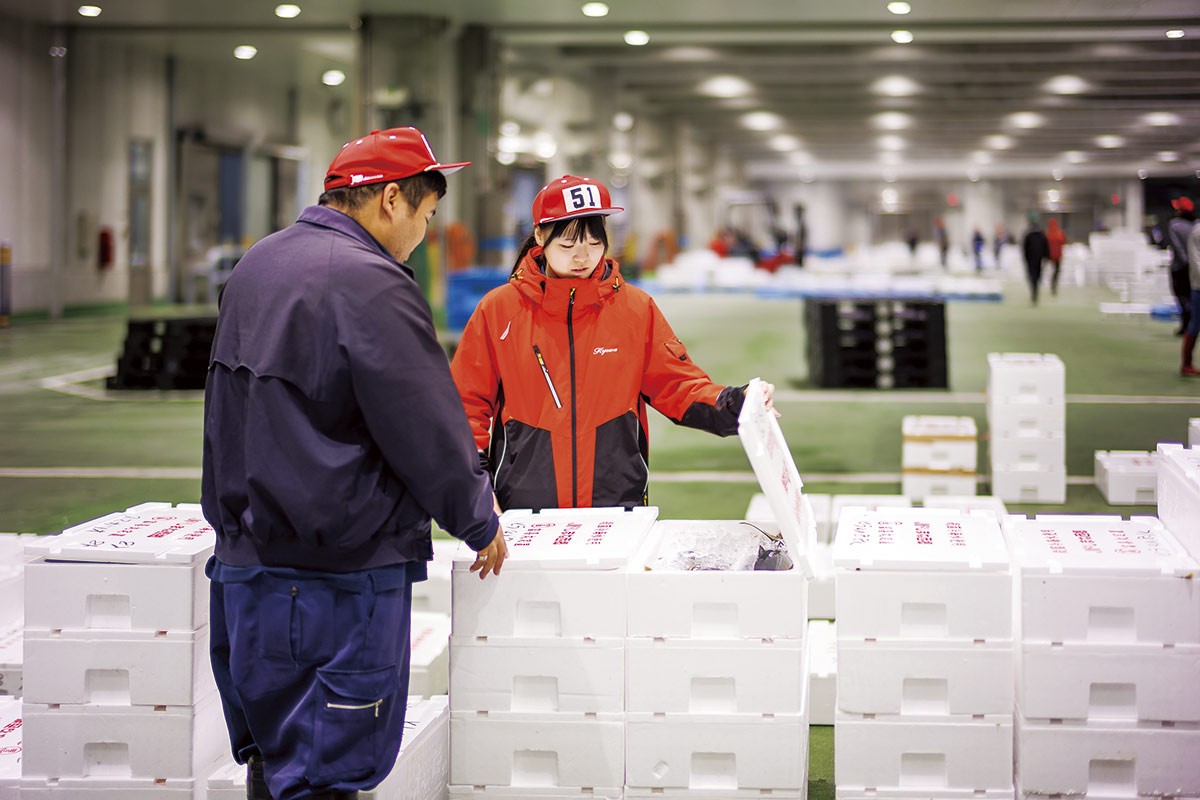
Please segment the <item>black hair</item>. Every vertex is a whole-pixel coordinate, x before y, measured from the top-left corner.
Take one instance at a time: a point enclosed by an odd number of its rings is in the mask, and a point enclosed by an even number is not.
[[[592,215],[585,216],[556,221],[539,227],[546,232],[544,245],[556,239],[563,238],[576,242],[592,239],[598,240],[603,244],[606,255],[608,251],[609,243],[604,215]],[[510,275],[514,275],[530,249],[538,245],[535,234],[531,233],[521,246]]]
[[[431,171],[418,173],[402,179],[352,187],[348,186],[330,190],[322,193],[318,200],[320,206],[333,205],[351,212],[358,211],[381,192],[388,183],[396,183],[410,208],[415,211],[429,194],[436,193],[439,199],[445,196],[447,185],[446,178],[441,172]]]

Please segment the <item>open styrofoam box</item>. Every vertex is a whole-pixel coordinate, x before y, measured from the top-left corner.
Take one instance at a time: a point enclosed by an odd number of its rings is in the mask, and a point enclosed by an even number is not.
[[[837,654],[836,623],[829,620],[812,620],[809,624],[806,645],[809,656],[809,725],[833,725],[836,706]]]
[[[904,416],[902,423],[902,467],[907,468],[921,468],[945,471],[952,470],[975,471],[977,460],[977,433],[974,420],[970,417],[940,416],[913,416]]]
[[[1167,645],[1200,645],[1200,588],[1194,578],[1200,566],[1156,518],[1077,515],[1040,515],[1032,519],[1010,515],[1004,523],[1014,547],[1014,562],[1019,570],[1020,636],[1026,643],[1141,643]]]
[[[433,612],[415,612],[411,612],[410,634],[410,673],[408,694],[425,697],[444,695],[448,691],[449,647],[451,620],[449,614]]]
[[[209,632],[207,627],[196,632],[133,633],[122,631],[64,631],[57,633],[27,630],[24,641],[24,698],[27,703],[74,705],[92,704],[108,706],[192,706],[216,690],[209,654]]]
[[[10,697],[21,697],[23,693],[23,643],[24,633],[22,624],[18,623],[0,630],[0,699]]]
[[[1107,451],[1097,450],[1094,455],[1095,484],[1110,505],[1125,504],[1154,504],[1156,495],[1157,467],[1155,455],[1145,451]]]
[[[988,514],[962,514],[950,509],[881,509],[874,511],[850,508],[843,512],[834,546],[838,631],[840,640],[892,639],[921,640],[1012,641],[1012,581],[1007,545],[998,522]]]
[[[918,715],[943,718],[1011,713],[1014,700],[1014,665],[1012,642],[956,643],[898,641],[872,642],[844,638],[838,642],[838,672],[837,705],[843,711],[860,714]]]
[[[625,640],[613,638],[581,640],[511,639],[480,640],[456,637],[451,640],[450,707],[453,712],[507,711],[547,714],[621,713],[625,707]]]
[[[1017,353],[988,353],[988,400],[996,399],[1010,402],[1031,399],[1041,402],[1063,402],[1065,387],[1065,368],[1061,359],[1053,354]]]
[[[630,510],[615,508],[509,510],[500,517],[509,552],[500,575],[483,580],[469,570],[476,556],[464,543],[454,558],[452,579],[453,605],[452,633],[457,637],[624,638],[626,622],[626,600],[624,568],[649,531],[659,513],[656,507],[640,507]]]
[[[827,494],[806,494],[805,495],[813,511],[816,522],[818,543],[828,543],[832,541],[830,517],[832,496]],[[745,519],[751,521],[775,521],[774,513],[764,493],[757,493],[752,496],[745,515]]]
[[[1017,696],[1022,713],[1029,720],[1157,721],[1200,725],[1200,646],[1186,645],[1165,648],[1158,644],[1123,644],[1100,645],[1076,644],[1057,646],[1049,644],[1029,643],[1022,645]]]
[[[67,528],[59,535],[37,537],[25,543],[25,554],[42,556],[54,560],[95,562],[148,564],[204,562],[214,551],[216,537],[215,532],[205,519],[199,505],[148,502]]]
[[[1158,516],[1166,527],[1196,556],[1200,558],[1200,449],[1186,449],[1177,444],[1159,443],[1157,450],[1158,458],[1158,474],[1157,493]]]

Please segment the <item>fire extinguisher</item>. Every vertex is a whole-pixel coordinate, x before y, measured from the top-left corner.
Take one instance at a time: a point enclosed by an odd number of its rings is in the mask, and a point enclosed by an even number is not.
[[[115,255],[114,251],[115,249],[114,234],[112,228],[105,226],[100,229],[98,234],[97,263],[98,269],[102,271],[110,269],[113,265]]]

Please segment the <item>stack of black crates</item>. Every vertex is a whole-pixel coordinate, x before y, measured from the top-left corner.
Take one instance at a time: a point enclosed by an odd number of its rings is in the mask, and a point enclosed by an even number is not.
[[[948,388],[944,302],[899,298],[884,299],[806,299],[804,306],[808,368],[811,381],[822,388]]]
[[[204,388],[209,358],[216,325],[216,317],[129,320],[123,351],[118,357],[116,375],[108,379],[107,388],[114,389],[196,390]]]

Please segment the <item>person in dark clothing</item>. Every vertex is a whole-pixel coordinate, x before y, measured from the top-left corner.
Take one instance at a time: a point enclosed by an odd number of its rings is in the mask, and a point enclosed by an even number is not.
[[[1031,304],[1036,306],[1038,301],[1038,292],[1042,271],[1043,262],[1049,255],[1049,245],[1046,235],[1041,229],[1036,219],[1031,219],[1030,227],[1023,240],[1023,254],[1026,265],[1027,278],[1030,286],[1031,298]]]
[[[1174,334],[1178,336],[1185,335],[1191,320],[1191,291],[1193,287],[1189,276],[1188,255],[1187,248],[1189,236],[1195,223],[1195,205],[1189,197],[1180,197],[1170,201],[1177,215],[1169,221],[1167,235],[1167,244],[1171,254],[1170,271],[1170,284],[1173,295],[1176,299],[1180,310],[1180,325]]]
[[[248,764],[249,799],[348,798],[379,784],[391,771],[401,743],[407,699],[412,584],[426,578],[426,562],[432,557],[431,516],[479,554],[471,571],[498,575],[507,553],[488,476],[484,473],[423,293],[405,261],[424,237],[449,174],[467,164],[439,164],[420,130],[395,127],[346,142],[327,172],[319,205],[305,209],[295,223],[250,247],[231,275],[221,301],[205,392],[202,486],[202,511],[217,533],[215,556],[209,560],[211,661],[236,761]]]
[[[1051,276],[1051,295],[1056,295],[1060,276],[1063,253],[1063,249],[1066,243],[1066,236],[1056,218],[1051,218],[1047,224],[1047,228],[1045,232],[1048,246],[1048,256],[1053,268]]]
[[[973,234],[972,241],[972,248],[974,257],[976,273],[981,273],[983,270],[982,254],[985,246],[985,239],[980,229],[976,227]]]

